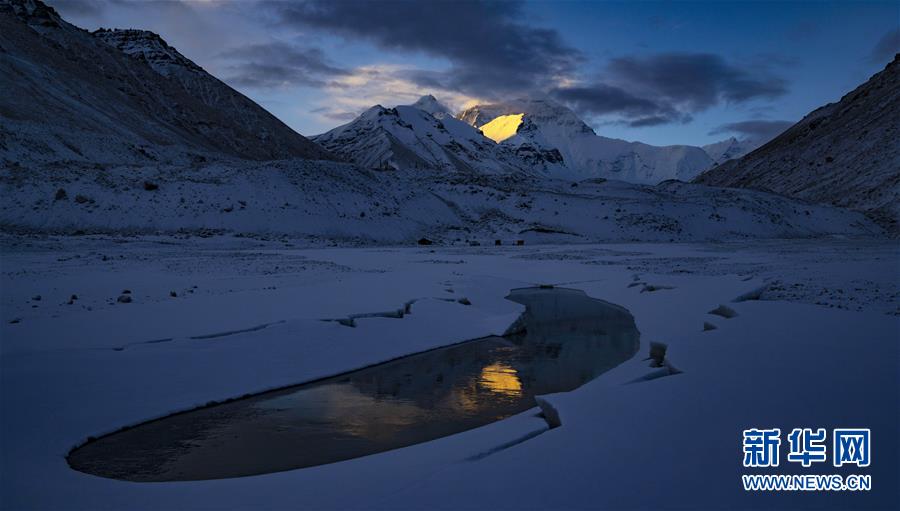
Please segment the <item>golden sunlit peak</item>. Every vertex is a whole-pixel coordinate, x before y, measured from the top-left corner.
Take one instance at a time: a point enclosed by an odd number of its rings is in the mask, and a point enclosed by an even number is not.
[[[521,123],[524,114],[512,114],[500,116],[487,123],[480,128],[483,134],[487,137],[499,143],[515,135]]]

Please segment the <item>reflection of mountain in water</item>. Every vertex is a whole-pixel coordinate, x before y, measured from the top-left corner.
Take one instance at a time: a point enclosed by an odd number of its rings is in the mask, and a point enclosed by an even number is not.
[[[577,290],[528,288],[513,291],[508,298],[527,307],[516,326],[517,333],[502,337],[490,337],[410,356],[313,383],[297,386],[175,416],[105,437],[73,452],[68,459],[75,469],[102,476],[142,481],[208,479],[266,473],[333,462],[371,454],[436,439],[506,418],[535,406],[534,395],[570,391],[632,357],[638,351],[639,337],[632,317],[625,309],[587,296]]]
[[[562,289],[538,290],[515,290],[509,299],[526,305],[527,310],[518,323],[525,331],[505,337],[494,337],[416,355],[414,359],[402,359],[347,376],[346,381],[361,392],[377,399],[400,399],[428,408],[440,406],[448,400],[462,401],[478,408],[495,408],[503,405],[494,401],[525,400],[526,409],[534,406],[533,395],[570,391],[633,356],[638,346],[638,336],[632,316],[624,309],[588,297],[580,291]]]

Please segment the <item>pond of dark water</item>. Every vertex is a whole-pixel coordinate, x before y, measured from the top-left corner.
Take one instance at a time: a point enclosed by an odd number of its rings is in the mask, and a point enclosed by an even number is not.
[[[284,388],[151,421],[91,441],[69,453],[68,462],[74,469],[99,476],[134,481],[164,481],[217,479],[275,472],[330,463],[368,455],[425,442],[495,422],[535,407],[534,396],[572,390],[636,355],[640,337],[630,312],[618,306],[589,297],[581,291],[561,288],[527,288],[513,290],[507,298],[527,307],[515,326],[515,333],[478,339],[417,354],[305,384]]]

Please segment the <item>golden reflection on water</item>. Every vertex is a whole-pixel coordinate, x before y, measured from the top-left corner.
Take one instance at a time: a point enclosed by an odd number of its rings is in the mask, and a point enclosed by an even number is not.
[[[515,369],[507,365],[500,363],[496,363],[484,367],[481,372],[479,379],[479,384],[493,392],[516,397],[522,395],[522,385]]]

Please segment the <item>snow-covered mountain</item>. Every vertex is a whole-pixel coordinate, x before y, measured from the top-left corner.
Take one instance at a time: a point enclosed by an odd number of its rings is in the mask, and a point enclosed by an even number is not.
[[[425,95],[420,98],[410,106],[426,112],[439,119],[443,119],[446,117],[453,117],[451,110],[443,104],[437,100],[434,96],[429,94],[430,95]]]
[[[414,104],[389,108],[378,105],[372,107],[351,122],[311,138],[334,154],[365,168],[388,169],[426,169],[457,172],[477,172],[489,174],[521,172],[520,163],[512,149],[500,146],[484,136],[476,129],[450,115],[448,110],[431,96],[424,96]]]
[[[898,229],[900,218],[900,53],[885,68],[837,102],[822,107],[810,113],[799,122],[765,145],[740,159],[729,161],[699,176],[697,182],[719,186],[751,188],[772,191],[788,196],[847,207],[865,212],[889,228]]]
[[[713,161],[716,166],[729,160],[742,157],[758,147],[763,145],[764,141],[747,138],[743,138],[729,137],[729,138],[710,144],[701,147]]]
[[[367,168],[410,169],[431,169],[493,173],[521,173],[576,181],[593,178],[608,178],[637,183],[654,184],[669,179],[689,180],[714,163],[703,149],[690,146],[670,146],[660,147],[597,136],[571,109],[548,100],[521,100],[471,107],[454,118],[447,108],[428,94],[411,105],[393,108],[373,107],[351,122],[312,139],[335,154]]]
[[[689,180],[713,164],[712,159],[699,147],[679,145],[662,147],[599,136],[570,109],[547,99],[521,99],[506,102],[473,106],[458,114],[458,118],[481,130],[500,144],[538,154],[557,151],[562,161],[543,161],[543,168],[537,169],[544,175],[560,178],[577,180],[597,177],[622,180],[637,183],[653,184],[670,179]]]
[[[327,152],[294,131],[258,105],[203,70],[151,32],[136,30],[102,30],[92,34],[66,22],[51,8],[37,0],[1,0],[0,9],[0,160],[19,163],[34,162],[149,163],[159,161],[190,161],[195,158],[219,155],[258,160],[286,158],[330,158]]]
[[[4,232],[75,233],[192,233],[227,232],[250,236],[286,235],[348,242],[407,243],[424,237],[445,243],[479,243],[500,238],[535,242],[661,240],[712,240],[757,237],[801,237],[831,234],[861,235],[880,231],[859,213],[805,203],[757,191],[720,189],[671,181],[654,186],[599,179],[572,183],[548,177],[610,177],[648,181],[680,176],[684,166],[700,148],[659,148],[598,137],[568,109],[539,102],[504,107],[482,123],[487,107],[474,113],[481,130],[454,117],[430,96],[408,106],[371,108],[354,121],[315,138],[355,164],[297,158],[331,154],[283,125],[268,113],[206,73],[151,32],[107,30],[92,34],[64,22],[54,11],[35,0],[0,0],[0,195],[0,227]],[[569,167],[570,161],[591,163],[585,167]],[[391,168],[396,172],[373,172],[371,168]]]

